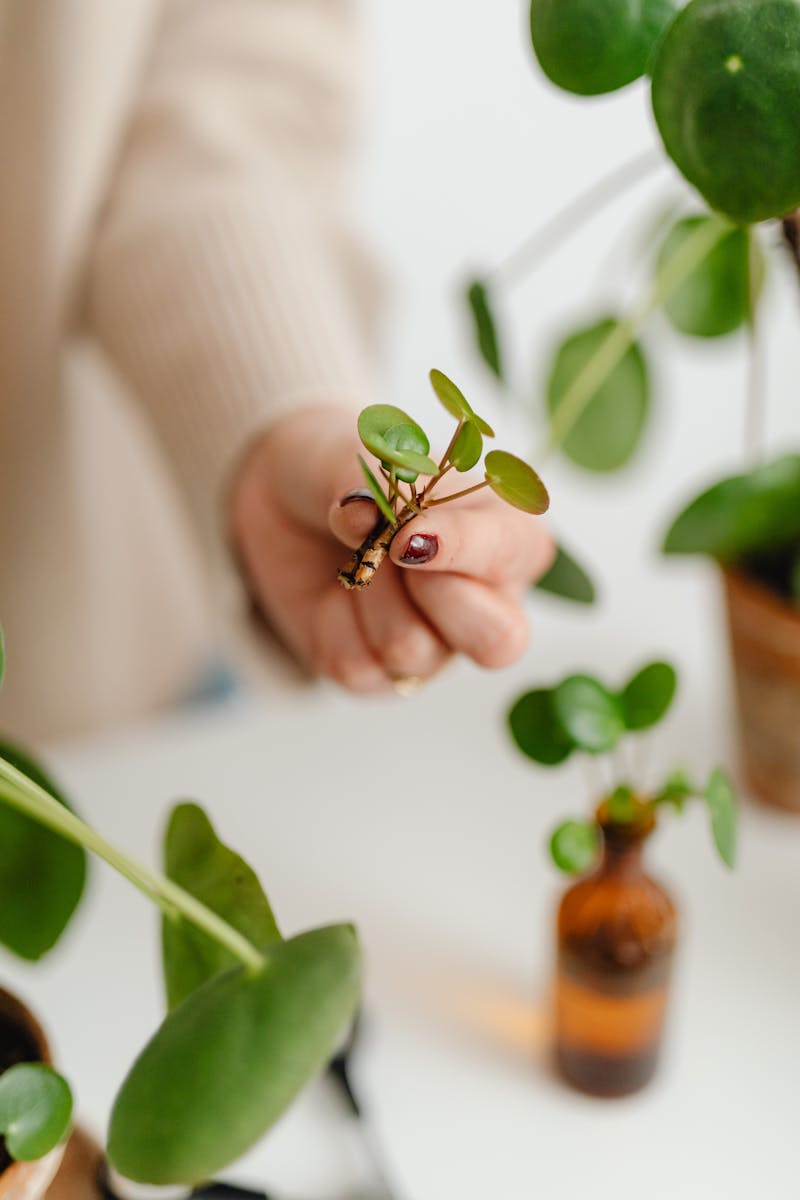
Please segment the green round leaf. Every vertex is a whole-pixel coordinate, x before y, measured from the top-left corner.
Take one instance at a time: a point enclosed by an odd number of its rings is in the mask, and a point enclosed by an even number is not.
[[[361,411],[358,420],[358,433],[366,448],[385,464],[401,468],[406,473],[399,477],[413,483],[418,474],[432,475],[438,471],[437,464],[428,457],[429,442],[422,428],[400,409],[390,405],[372,405]],[[419,451],[413,447],[423,445],[426,449]]]
[[[268,900],[254,871],[242,858],[219,840],[211,823],[201,807],[184,802],[174,808],[167,827],[164,850],[165,872],[168,877],[224,919],[260,950],[282,940]],[[214,976],[236,965],[238,961],[229,950],[184,918],[165,916],[162,920],[162,952],[169,1007],[175,1007],[191,992]]]
[[[334,926],[309,932],[272,947],[266,968],[254,975],[239,967],[213,978],[171,1011],[133,1065],[117,1097],[111,1117],[108,1147],[109,1159],[123,1175],[140,1182],[158,1185],[199,1182],[210,1178],[242,1154],[278,1119],[310,1077],[324,1066],[358,1002],[361,955],[351,926]]]
[[[7,1149],[13,1158],[19,1161],[32,1161],[43,1157],[63,1140],[70,1125],[73,1101],[70,1089],[63,1077],[50,1067],[39,1063],[19,1063],[0,1074],[0,1131],[5,1137]]]
[[[800,537],[800,455],[788,455],[744,474],[730,477],[716,484],[696,498],[675,520],[666,536],[663,548],[665,553],[703,553],[724,562],[733,561],[751,551],[785,545]]]
[[[446,411],[459,420],[471,420],[485,437],[494,437],[494,432],[485,420],[476,414],[457,385],[442,372],[436,369],[432,369],[429,374],[430,381],[436,394]]]
[[[785,215],[800,203],[800,0],[692,0],[669,28],[659,46],[654,62],[652,96],[655,118],[667,152],[690,183],[696,187],[712,207],[740,223],[752,223]]]
[[[645,73],[657,41],[680,7],[678,0],[576,0],[531,0],[530,27],[534,50],[544,73],[558,86],[581,95],[593,95],[613,91],[630,83]]]
[[[0,799],[0,941],[15,954],[27,960],[38,960],[58,942],[80,901],[86,880],[86,853],[82,848],[66,840],[31,818],[3,804]],[[0,756],[66,807],[70,807],[56,785],[26,750],[0,740]]]
[[[435,474],[438,469],[437,464],[427,456],[430,446],[428,437],[419,426],[408,422],[396,424],[387,429],[381,441],[390,450],[391,458],[382,462],[386,470],[395,465],[397,478],[403,482],[414,483],[421,472],[427,475]]]
[[[577,747],[591,754],[603,753],[613,749],[625,731],[625,724],[620,704],[616,696],[607,691],[600,682],[587,675],[574,675],[564,680],[554,691],[554,707],[558,720]]]
[[[650,387],[645,359],[639,346],[633,343],[595,391],[585,408],[563,440],[563,452],[574,462],[586,469],[597,471],[611,471],[623,466],[631,457],[638,446],[649,411]],[[565,339],[556,352],[547,387],[547,408],[552,423],[571,387],[620,323],[609,317]]]
[[[483,449],[483,438],[477,426],[470,420],[464,423],[457,437],[450,455],[449,460],[458,472],[465,472],[471,470],[480,459]]]
[[[599,835],[597,827],[593,822],[568,820],[557,827],[550,840],[550,852],[555,865],[561,870],[571,874],[584,874],[593,866],[599,851]]]
[[[735,331],[748,320],[750,305],[750,236],[747,230],[734,227],[671,293],[663,305],[669,320],[680,332],[699,337],[717,337]],[[662,245],[656,260],[659,274],[685,243],[703,225],[723,225],[719,218],[712,216],[699,216],[682,219],[673,226]]]
[[[735,865],[737,836],[737,821],[738,817],[735,795],[727,777],[721,769],[715,768],[712,772],[707,785],[705,795],[710,815],[713,840],[720,857],[727,866],[731,868]]]
[[[415,425],[411,417],[396,406],[381,404],[367,406],[359,415],[357,426],[359,436],[365,447],[379,458],[381,449],[384,445],[384,436],[387,430],[397,425]]]
[[[677,685],[677,677],[674,667],[664,662],[653,662],[643,668],[631,678],[619,696],[619,700],[625,724],[628,730],[633,731],[643,730],[652,726],[662,719],[671,705]]]
[[[593,581],[583,567],[559,544],[554,562],[547,572],[537,582],[533,587],[580,604],[593,604],[596,598],[596,591]]]
[[[486,286],[482,281],[475,281],[468,287],[467,298],[474,324],[475,339],[481,358],[501,382],[503,378],[502,362],[496,323]]]
[[[494,450],[485,455],[485,478],[494,492],[502,499],[511,505],[531,514],[542,514],[549,508],[549,497],[545,486],[533,468],[514,455],[504,451]]]
[[[537,689],[522,695],[511,708],[508,718],[511,734],[518,748],[528,757],[544,766],[555,766],[567,759],[574,748],[572,740],[561,725],[555,711],[552,691],[547,689]]]

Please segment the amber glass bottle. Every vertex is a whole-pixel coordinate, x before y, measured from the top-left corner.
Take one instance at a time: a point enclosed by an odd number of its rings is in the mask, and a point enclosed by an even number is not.
[[[574,1085],[587,1092],[600,1095],[625,1095],[647,1084],[656,1067],[662,1031],[676,931],[676,912],[666,891],[643,872],[641,860],[644,842],[654,827],[653,814],[647,809],[631,824],[613,823],[602,805],[596,813],[604,844],[599,868],[567,890],[559,906],[556,999],[556,1054],[561,1073]]]

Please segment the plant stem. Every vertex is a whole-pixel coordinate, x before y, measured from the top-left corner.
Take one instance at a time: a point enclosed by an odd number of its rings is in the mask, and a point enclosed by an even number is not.
[[[560,445],[569,434],[599,389],[630,348],[644,323],[655,309],[659,307],[728,233],[728,228],[721,223],[704,224],[685,240],[661,270],[640,302],[625,319],[618,322],[572,381],[553,416],[548,434],[535,457],[539,462]]]
[[[442,468],[436,476],[432,477],[419,497],[423,507],[427,507],[429,503],[439,503],[437,502],[429,502],[428,498],[447,472],[452,469],[452,464],[448,464]]]
[[[748,349],[748,368],[745,412],[744,443],[745,457],[757,466],[764,458],[765,370],[762,325],[758,318],[757,259],[758,245],[755,231],[751,226],[748,230],[748,310],[747,327]]]
[[[481,482],[466,489],[438,499],[426,502],[426,508],[444,504],[476,492],[490,485],[488,479]]]
[[[512,284],[527,274],[531,269],[547,259],[584,222],[598,213],[627,188],[638,182],[664,161],[660,150],[650,150],[639,155],[613,170],[579,195],[532,234],[487,275],[488,284]]]
[[[439,463],[439,476],[446,470],[446,465],[453,450],[464,425],[464,419],[459,419],[456,429]]]
[[[73,813],[5,760],[0,757],[0,800],[69,840],[93,852],[128,880],[169,915],[179,914],[226,948],[251,971],[257,972],[265,966],[267,959],[254,945],[208,907],[166,877],[139,864],[109,843]]]

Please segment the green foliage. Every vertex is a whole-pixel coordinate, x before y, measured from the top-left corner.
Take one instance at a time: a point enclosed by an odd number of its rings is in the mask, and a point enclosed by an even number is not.
[[[634,342],[594,391],[586,407],[563,440],[562,450],[572,461],[586,469],[600,472],[618,469],[629,460],[638,446],[650,407],[650,386],[646,364],[641,348]],[[554,422],[564,398],[576,380],[619,324],[614,318],[607,318],[570,336],[558,347],[550,372],[547,388],[547,408],[550,420]]]
[[[414,482],[419,474],[433,475],[437,472],[437,464],[428,457],[429,443],[426,433],[403,410],[391,405],[370,405],[360,413],[358,420],[358,433],[364,446],[379,459],[387,470],[391,467],[398,468],[398,476],[408,482]]]
[[[209,1178],[249,1148],[273,1124],[312,1075],[323,1067],[357,1005],[361,955],[351,926],[334,926],[312,931],[272,946],[265,968],[255,974],[238,967],[210,980],[170,1013],[132,1067],[114,1104],[107,1149],[111,1162],[125,1177],[156,1185],[198,1182]]]
[[[166,875],[230,924],[259,949],[264,951],[282,939],[268,900],[255,873],[241,857],[219,840],[209,819],[199,806],[186,803],[175,807],[168,823],[164,852]],[[169,1007],[173,1008],[210,978],[236,965],[238,961],[232,952],[178,914],[162,917],[162,946],[164,971]]]
[[[629,786],[619,784],[605,800],[606,809],[609,820],[617,824],[626,824],[633,823],[641,814],[642,806]]]
[[[415,482],[420,472],[429,475],[436,472],[438,465],[427,455],[430,448],[429,439],[419,426],[408,423],[400,423],[388,429],[383,438],[394,455],[393,459],[381,462],[385,470],[389,470],[394,466],[397,479],[409,483]]]
[[[9,1154],[18,1161],[31,1161],[43,1157],[63,1140],[69,1128],[72,1114],[72,1097],[70,1089],[63,1077],[50,1067],[39,1063],[20,1063],[9,1068],[0,1075],[0,1131],[4,1136]]]
[[[376,477],[362,457],[358,455],[358,460],[370,491],[374,500],[382,514],[390,524],[397,524],[397,518],[386,497]]]
[[[594,755],[612,750],[616,745],[625,731],[624,718],[618,698],[610,692],[597,680],[587,675],[574,675],[567,678],[556,687],[554,694],[554,708],[559,721],[577,748]]]
[[[510,730],[515,743],[524,754],[541,765],[554,766],[564,761],[573,751],[574,743],[561,724],[554,707],[552,689],[536,689],[528,692],[519,697],[510,710],[508,717]]]
[[[64,931],[81,898],[86,878],[86,855],[82,848],[66,840],[31,818],[0,802],[0,942],[21,958],[33,961],[40,959],[55,945]],[[68,809],[68,804],[59,789],[28,752],[0,740],[0,758],[22,772]],[[2,797],[2,761],[0,761],[0,801]]]
[[[763,262],[755,245],[751,263],[751,236],[746,229],[730,228],[729,232],[668,297],[664,305],[668,318],[678,331],[697,337],[712,338],[733,332],[746,323],[750,313],[750,273],[753,268],[759,275],[754,292],[763,277]],[[657,268],[659,273],[699,227],[716,224],[722,227],[726,224],[717,216],[696,216],[682,219],[671,228],[658,253]]]
[[[546,488],[537,473],[526,463],[514,455],[504,451],[494,450],[487,454],[484,463],[486,480],[497,495],[512,506],[532,514],[540,514],[545,512],[549,506],[549,498]]]
[[[560,870],[572,874],[583,874],[591,868],[596,860],[600,844],[598,827],[594,821],[585,821],[567,820],[559,825],[552,834],[549,845],[551,856],[555,864]]]
[[[800,0],[693,0],[669,27],[657,50],[653,70],[652,99],[655,117],[665,148],[684,176],[699,190],[711,207],[743,225],[781,216],[800,205]]]
[[[442,372],[436,369],[432,369],[429,374],[430,381],[436,395],[445,409],[458,420],[472,421],[483,435],[487,437],[494,437],[494,433],[490,425],[482,418],[476,414],[457,385]]]
[[[671,705],[677,685],[677,678],[675,670],[671,665],[663,662],[655,662],[649,664],[632,677],[622,691],[619,697],[626,729],[633,731],[649,728],[661,720]]]
[[[626,731],[638,731],[655,725],[665,714],[672,700],[676,685],[676,672],[668,663],[655,662],[645,666],[630,679],[621,692],[615,693],[587,674],[570,675],[551,689],[540,688],[525,693],[516,700],[509,713],[509,726],[513,739],[522,752],[541,765],[554,766],[566,760],[575,749],[594,755],[609,752],[615,748]]]
[[[473,281],[467,291],[467,299],[473,320],[475,340],[480,356],[499,381],[503,379],[502,359],[496,323],[486,286],[482,281]]]
[[[559,543],[554,563],[533,587],[580,604],[593,604],[596,598],[596,591],[593,581],[584,568]]]
[[[469,420],[464,422],[449,455],[449,461],[458,472],[465,472],[471,470],[480,460],[483,450],[483,439],[480,431],[473,421]]]
[[[531,0],[530,27],[535,53],[544,72],[558,86],[582,96],[609,92],[624,86],[645,74],[656,43],[680,6],[676,0],[601,0]]]
[[[705,554],[722,562],[733,562],[751,551],[785,545],[800,537],[800,455],[788,455],[746,473],[724,479],[704,492],[688,505],[674,521],[665,538],[663,549],[668,554],[696,553]]]
[[[685,771],[680,769],[675,771],[669,776],[661,790],[653,798],[653,804],[667,804],[672,806],[679,812],[683,811],[686,800],[692,796],[696,791]]]
[[[722,861],[731,869],[735,864],[737,836],[737,806],[734,792],[726,775],[720,768],[715,768],[711,773],[705,791],[705,797],[709,810],[713,840]]]

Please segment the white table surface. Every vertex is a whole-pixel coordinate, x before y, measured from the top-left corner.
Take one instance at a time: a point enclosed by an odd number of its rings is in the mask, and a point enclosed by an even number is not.
[[[553,906],[563,882],[543,855],[544,834],[559,816],[586,811],[590,796],[578,767],[548,773],[531,768],[510,746],[501,717],[509,699],[525,684],[551,678],[565,660],[611,669],[627,631],[596,616],[578,622],[562,607],[541,599],[533,607],[539,642],[520,666],[495,676],[459,665],[411,701],[358,702],[326,689],[285,695],[244,692],[216,708],[162,718],[129,732],[62,747],[50,756],[86,817],[124,847],[152,862],[170,802],[190,796],[206,804],[225,839],[246,854],[260,872],[286,931],[342,918],[356,919],[366,949],[368,1024],[355,1072],[403,1200],[569,1198],[707,1197],[788,1199],[797,1195],[800,956],[798,937],[800,822],[747,805],[744,812],[741,863],[731,876],[714,859],[702,811],[664,822],[652,849],[652,864],[680,900],[683,928],[665,1060],[657,1082],[636,1098],[609,1102],[585,1098],[559,1084],[548,1068],[547,1002]],[[156,914],[132,888],[100,864],[93,870],[87,902],[59,950],[35,968],[4,959],[3,975],[43,1015],[87,1121],[101,1129],[124,1071],[159,1019],[161,1003]],[[364,1171],[330,1090],[318,1083],[230,1176],[303,1200],[355,1197]],[[703,771],[725,751],[726,708],[718,636],[689,647],[683,622],[685,696],[650,756],[654,774],[678,760]],[[698,635],[714,603],[703,581],[668,581],[662,578],[661,647],[670,644],[667,611],[682,592],[693,601]]]

